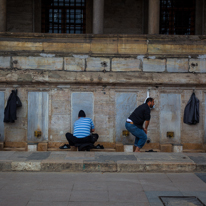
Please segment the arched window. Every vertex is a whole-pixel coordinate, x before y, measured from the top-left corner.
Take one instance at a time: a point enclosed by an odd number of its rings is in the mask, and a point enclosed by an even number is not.
[[[42,0],[42,32],[45,33],[77,33],[75,34],[85,33],[86,27],[86,0]]]
[[[195,33],[195,9],[196,1],[194,0],[160,0],[160,34],[182,35],[194,35]]]

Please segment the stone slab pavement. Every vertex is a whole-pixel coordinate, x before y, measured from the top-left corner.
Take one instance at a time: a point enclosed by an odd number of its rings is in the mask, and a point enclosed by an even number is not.
[[[171,206],[175,205],[179,206],[190,205],[206,205],[206,184],[203,177],[206,177],[206,173],[89,173],[81,172],[77,173],[53,172],[0,172],[0,205],[5,206],[87,206],[164,206],[159,197],[167,196],[171,197],[176,196],[175,204],[166,204]],[[177,197],[189,197],[191,196],[198,198],[203,204],[182,204],[181,199],[178,200]]]
[[[50,172],[120,172],[128,172],[132,173],[139,172],[198,172],[206,172],[206,153],[157,153],[153,152],[147,153],[136,153],[114,152],[111,153],[107,152],[73,152],[67,151],[45,152],[30,152],[0,151],[0,171],[23,171]]]

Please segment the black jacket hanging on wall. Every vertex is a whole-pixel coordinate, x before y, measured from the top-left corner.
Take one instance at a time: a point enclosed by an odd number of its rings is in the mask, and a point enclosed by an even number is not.
[[[17,90],[12,90],[12,93],[11,93],[7,102],[6,109],[5,107],[4,114],[4,122],[9,123],[9,122],[14,123],[14,122],[17,118],[16,115],[16,111],[17,107],[21,107],[22,105],[22,104],[18,96],[17,95]]]
[[[184,123],[189,124],[195,124],[199,123],[199,101],[195,96],[195,94],[194,91],[188,102],[185,108],[184,115]]]

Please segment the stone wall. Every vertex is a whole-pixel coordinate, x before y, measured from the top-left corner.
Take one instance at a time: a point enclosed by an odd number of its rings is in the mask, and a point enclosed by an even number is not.
[[[151,112],[152,118],[147,132],[153,143],[189,143],[202,144],[205,138],[206,125],[205,120],[205,105],[206,67],[205,44],[204,36],[189,37],[140,36],[127,35],[123,36],[89,35],[57,35],[51,34],[42,36],[38,34],[30,35],[14,34],[0,34],[0,86],[1,96],[4,96],[4,104],[0,109],[4,107],[12,89],[18,89],[18,93],[23,105],[17,112],[18,120],[14,123],[6,124],[0,123],[0,128],[4,128],[4,141],[9,142],[28,142],[28,126],[31,118],[28,113],[30,103],[29,96],[31,92],[41,93],[45,91],[48,95],[48,101],[42,102],[38,100],[37,104],[44,105],[48,110],[48,137],[43,141],[55,142],[65,142],[65,132],[72,132],[73,123],[79,110],[78,106],[82,105],[94,122],[97,132],[100,136],[99,142],[115,142],[132,143],[134,139],[131,135],[127,138],[122,135],[125,120],[136,106],[144,102],[148,91],[155,100],[156,107]],[[194,89],[200,103],[200,123],[196,125],[187,125],[183,123],[184,109]],[[167,131],[174,131],[174,138],[169,138],[165,135]],[[42,130],[47,127],[37,118],[40,123],[36,129]],[[38,142],[43,140],[37,138],[32,142]],[[35,113],[40,114],[37,108]]]
[[[22,85],[7,85],[1,84],[0,89],[5,95],[5,106],[12,89],[18,89],[18,94],[22,102],[23,106],[17,110],[17,120],[13,123],[4,123],[4,141],[8,142],[41,142],[41,138],[37,138],[33,137],[32,141],[28,136],[28,92],[47,92],[49,96],[49,100],[48,107],[49,111],[48,134],[46,141],[53,142],[65,142],[65,132],[72,132],[73,125],[72,120],[72,93],[93,93],[94,99],[89,102],[93,107],[94,111],[93,119],[96,131],[100,135],[99,142],[115,142],[132,143],[134,139],[134,136],[126,137],[122,136],[122,131],[125,130],[124,124],[131,111],[127,111],[126,105],[134,104],[139,105],[144,102],[148,88],[150,91],[150,96],[155,97],[155,108],[151,112],[151,121],[148,130],[148,137],[150,137],[153,143],[203,143],[205,127],[204,128],[205,104],[205,94],[203,88],[197,88],[195,91],[197,97],[200,101],[200,123],[196,125],[187,125],[183,123],[184,109],[193,91],[192,89],[177,87],[172,87],[168,88],[160,87],[128,86],[130,87],[112,86],[106,86],[108,87],[97,85],[88,86],[74,85]],[[137,97],[136,103],[130,100],[119,102],[115,102],[115,94],[135,94]],[[173,105],[169,99],[178,94],[180,100],[180,104],[174,103]],[[171,139],[166,136],[166,131],[172,131],[175,133],[175,137]],[[127,112],[119,119],[117,112],[121,109]],[[163,100],[170,110],[164,110],[162,107],[162,102]],[[175,111],[179,121],[173,116]],[[42,130],[41,124],[40,127],[31,132],[33,134],[35,130],[39,129]],[[117,106],[117,103],[124,106]],[[73,115],[78,115],[78,111],[74,114]],[[174,127],[170,127],[173,123]],[[81,108],[85,110],[84,106]],[[163,99],[166,96],[167,98]]]
[[[107,34],[142,34],[143,32],[143,10],[143,1],[141,0],[105,0],[104,22],[104,33]]]
[[[31,0],[26,0],[28,1],[22,0],[7,0],[7,31],[12,32],[33,32],[33,1]]]

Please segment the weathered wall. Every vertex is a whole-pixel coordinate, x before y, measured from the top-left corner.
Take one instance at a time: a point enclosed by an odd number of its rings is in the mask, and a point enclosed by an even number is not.
[[[119,36],[114,35],[109,37],[102,35],[98,36],[82,35],[44,35],[0,34],[0,91],[5,94],[4,100],[5,104],[12,89],[18,88],[18,93],[24,106],[17,111],[18,120],[13,124],[4,124],[4,134],[5,141],[14,142],[28,142],[28,92],[48,92],[48,142],[65,142],[65,133],[72,131],[74,116],[78,112],[76,95],[81,97],[83,103],[84,95],[91,95],[84,106],[87,108],[92,107],[89,115],[93,118],[96,129],[100,136],[99,141],[106,142],[120,141],[126,143],[133,142],[132,136],[128,139],[122,136],[123,125],[126,119],[135,106],[143,103],[149,90],[151,96],[155,98],[155,108],[151,111],[152,117],[148,132],[148,136],[156,143],[189,143],[202,144],[205,137],[205,103],[206,69],[205,41],[204,36],[186,37],[144,36],[123,35]],[[192,93],[194,88],[196,95],[200,102],[200,123],[194,126],[183,124],[184,109]],[[175,134],[174,140],[167,138],[165,133],[171,129]],[[167,121],[172,126],[167,125]],[[177,100],[179,104],[175,105]],[[129,104],[131,108],[127,109]]]
[[[104,33],[107,34],[141,34],[143,33],[142,29],[143,19],[143,9],[142,0],[105,0],[104,22]]]
[[[54,142],[65,141],[65,132],[72,132],[73,124],[72,125],[72,100],[72,94],[77,92],[86,93],[90,92],[94,97],[94,115],[93,120],[95,125],[96,131],[100,135],[99,141],[104,142],[114,142],[133,143],[133,138],[131,135],[128,139],[122,136],[122,132],[125,128],[121,127],[123,126],[129,114],[125,114],[119,119],[116,108],[115,95],[122,93],[133,93],[137,95],[137,100],[134,104],[139,105],[144,102],[148,88],[140,86],[139,87],[131,86],[127,87],[109,86],[105,87],[96,85],[97,86],[65,85],[48,85],[50,86],[41,85],[37,86],[25,85],[14,85],[9,86],[0,84],[0,90],[5,93],[5,105],[10,93],[12,89],[17,88],[20,99],[22,100],[23,106],[17,110],[17,120],[13,123],[4,123],[4,141],[9,142],[32,142],[28,135],[28,101],[27,97],[29,92],[48,92],[49,98],[49,119],[48,142]],[[148,131],[148,135],[152,140],[153,143],[203,143],[204,135],[204,129],[205,104],[203,88],[198,88],[195,92],[197,97],[200,101],[200,123],[196,125],[187,125],[183,123],[184,109],[193,91],[185,87],[171,87],[166,89],[163,87],[149,87],[151,96],[155,98],[155,108],[151,112],[151,120]],[[177,124],[176,119],[171,119],[167,121],[165,119],[173,117],[162,109],[161,95],[175,95],[179,95],[181,99],[180,104],[180,112],[176,111],[177,118],[180,119],[180,124]],[[164,101],[166,106],[170,107],[170,113],[175,111],[177,105],[170,105],[171,101],[165,97]],[[173,131],[175,135],[174,139],[171,139],[166,136],[166,131]],[[170,122],[178,127],[171,127]],[[39,142],[38,138],[35,140],[33,142]],[[127,108],[122,107],[122,110],[127,110]],[[125,106],[125,101],[121,103]],[[76,114],[73,114],[77,116],[78,112],[76,110]],[[35,131],[30,131],[29,133],[33,133]],[[85,109],[83,105],[81,109]]]
[[[22,0],[7,0],[7,31],[12,32],[33,32],[33,1],[31,0],[26,0],[28,1]]]

